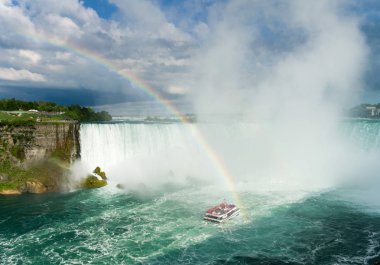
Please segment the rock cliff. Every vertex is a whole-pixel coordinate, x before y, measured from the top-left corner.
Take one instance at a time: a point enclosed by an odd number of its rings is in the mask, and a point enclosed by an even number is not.
[[[16,124],[8,124],[0,125],[0,194],[41,193],[60,190],[66,179],[68,165],[80,156],[79,132],[80,124],[75,122],[57,122],[55,123],[42,123],[18,125]]]
[[[12,156],[21,162],[41,160],[52,156],[57,157],[67,162],[70,162],[78,157],[80,153],[79,132],[80,123],[69,123],[43,123],[32,125],[21,125],[23,126],[6,125],[0,126],[0,154],[7,157]]]

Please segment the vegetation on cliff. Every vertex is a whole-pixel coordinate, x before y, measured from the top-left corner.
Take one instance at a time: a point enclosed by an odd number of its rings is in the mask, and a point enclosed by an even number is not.
[[[3,193],[41,193],[51,191],[59,191],[64,183],[67,181],[66,177],[68,174],[68,170],[59,164],[58,160],[48,159],[46,160],[20,166],[9,160],[3,161],[0,164],[0,194]]]
[[[0,113],[0,120],[3,122],[15,122],[19,121],[28,122],[36,121],[37,119],[45,121],[74,120],[82,122],[108,121],[112,119],[112,118],[107,111],[95,112],[91,107],[83,107],[79,105],[62,106],[55,103],[42,101],[34,102],[18,100],[12,98],[10,99],[4,99],[0,100],[0,111],[15,111],[19,113]],[[34,110],[34,112],[24,113],[30,110]]]
[[[3,162],[12,158],[15,163],[22,162],[25,158],[25,148],[27,148],[34,139],[34,133],[35,127],[31,125],[23,126],[19,124],[10,124],[6,125],[0,126],[0,158]]]
[[[14,165],[11,161],[2,161],[0,164],[0,194],[10,194],[54,192],[60,191],[69,185],[69,181],[68,177],[70,173],[69,169],[62,165],[59,160],[53,159],[46,159],[46,160],[28,164],[23,166]],[[79,188],[91,189],[103,187],[107,185],[107,178],[105,173],[98,166],[94,171],[83,180],[75,185]]]
[[[37,120],[38,117],[35,115],[30,115],[18,116],[3,112],[0,112],[0,126],[10,126],[14,127],[25,126],[31,126],[35,124]]]

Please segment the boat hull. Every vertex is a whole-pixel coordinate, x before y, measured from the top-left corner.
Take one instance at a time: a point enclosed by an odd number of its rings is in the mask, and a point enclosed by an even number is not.
[[[206,215],[203,219],[207,221],[208,221],[216,223],[223,223],[223,222],[239,215],[240,211],[240,209],[236,209],[232,211],[231,212],[224,215],[220,216],[216,218],[211,216],[210,217]]]

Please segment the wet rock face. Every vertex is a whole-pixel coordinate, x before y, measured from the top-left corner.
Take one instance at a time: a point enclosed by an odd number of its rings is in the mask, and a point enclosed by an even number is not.
[[[67,123],[40,123],[29,125],[22,125],[12,124],[0,125],[0,194],[40,193],[60,191],[67,181],[68,171],[67,169],[69,164],[79,157],[80,151],[79,134],[80,124],[73,122]]]
[[[20,188],[20,192],[25,193],[31,193],[36,194],[43,193],[47,192],[47,187],[43,184],[41,182],[35,181],[28,181]]]
[[[21,161],[31,161],[40,160],[51,156],[55,156],[64,161],[69,162],[78,158],[80,153],[79,133],[80,123],[58,123],[56,124],[38,124],[30,126],[0,126],[0,145],[3,155],[5,154]]]
[[[79,156],[79,124],[74,123],[68,124],[54,124],[50,125],[38,126],[36,128],[34,141],[34,145],[33,145],[26,149],[26,160],[36,160],[41,159],[51,154],[57,156],[61,159],[69,162]]]

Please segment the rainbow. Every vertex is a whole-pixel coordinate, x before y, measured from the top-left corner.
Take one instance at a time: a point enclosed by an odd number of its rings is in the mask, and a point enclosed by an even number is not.
[[[66,50],[74,53],[104,67],[125,79],[136,87],[142,90],[151,97],[158,102],[183,123],[189,123],[189,118],[181,113],[173,104],[173,103],[165,98],[156,90],[136,75],[131,72],[124,69],[120,70],[117,66],[112,63],[93,51],[72,43],[68,43],[53,37],[49,37],[38,35],[28,36],[35,41],[49,44]],[[246,221],[248,220],[248,215],[246,212],[239,193],[232,175],[221,158],[208,142],[197,125],[193,126],[189,127],[191,134],[200,145],[200,146],[210,160],[216,171],[219,176],[222,176],[229,190],[232,194],[236,205],[240,208]]]

